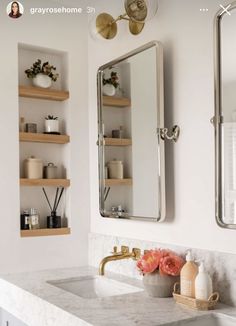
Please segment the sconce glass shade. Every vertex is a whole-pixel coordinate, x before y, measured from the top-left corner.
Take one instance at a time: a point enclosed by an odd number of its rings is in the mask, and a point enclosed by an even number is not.
[[[158,5],[157,0],[125,0],[124,4],[127,15],[130,17],[132,21],[137,22],[142,22],[144,23],[154,17],[158,9]]]

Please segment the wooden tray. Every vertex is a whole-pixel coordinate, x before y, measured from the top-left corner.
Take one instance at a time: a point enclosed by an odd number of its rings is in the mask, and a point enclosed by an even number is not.
[[[184,296],[180,294],[180,284],[177,282],[176,284],[175,282],[173,296],[176,302],[180,304],[184,305],[196,310],[209,310],[214,309],[214,308],[217,303],[219,299],[219,293],[217,292],[212,293],[212,294],[207,301],[188,297]]]

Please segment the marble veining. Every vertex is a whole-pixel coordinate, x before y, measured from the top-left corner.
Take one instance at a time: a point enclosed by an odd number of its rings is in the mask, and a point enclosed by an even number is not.
[[[88,275],[97,275],[97,269],[90,267],[79,267],[77,268],[62,269],[6,275],[0,275],[0,306],[21,320],[29,326],[86,326],[90,325],[97,326],[158,326],[191,318],[197,318],[212,312],[199,312],[177,305],[172,298],[150,298],[144,291],[117,296],[91,299],[82,298],[48,283],[48,281],[62,280],[63,279],[81,277]],[[107,272],[107,277],[139,287],[143,286],[139,279],[133,279],[117,274]],[[218,311],[230,314],[236,314],[235,308],[223,307],[219,307]]]
[[[89,238],[89,265],[97,267],[102,258],[110,254],[110,252],[114,245],[120,246],[125,244],[131,248],[136,247],[142,249],[161,248],[169,248],[184,256],[186,255],[187,250],[191,249],[194,257],[198,261],[203,260],[207,269],[213,280],[213,286],[214,290],[220,292],[220,298],[221,302],[232,306],[236,306],[236,255],[227,253],[223,253],[204,250],[187,248],[173,245],[141,240],[125,238],[94,233],[90,233]],[[143,277],[138,272],[134,261],[130,260],[123,260],[121,261],[109,262],[106,266],[106,270],[119,273],[125,275],[139,279]]]

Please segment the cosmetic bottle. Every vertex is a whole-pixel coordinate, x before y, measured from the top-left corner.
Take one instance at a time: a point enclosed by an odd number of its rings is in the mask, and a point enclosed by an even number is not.
[[[189,297],[195,298],[195,279],[198,272],[198,267],[194,262],[192,257],[191,252],[188,252],[186,258],[186,262],[184,266],[182,268],[180,274],[180,291],[181,295]]]
[[[21,230],[28,230],[29,228],[29,214],[28,210],[24,210],[22,214],[21,215]]]
[[[207,272],[206,271],[203,263],[202,261],[199,267],[199,271],[196,277],[195,282],[195,295],[196,299],[203,300],[208,300],[213,291],[212,288],[212,282],[211,278]]]
[[[30,211],[29,219],[29,223],[30,229],[39,229],[39,216],[36,209],[35,208],[31,208]]]

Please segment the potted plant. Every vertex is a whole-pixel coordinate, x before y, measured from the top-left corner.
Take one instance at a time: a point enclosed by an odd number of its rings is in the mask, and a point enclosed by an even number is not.
[[[107,79],[103,77],[103,94],[108,96],[112,96],[115,95],[116,89],[117,88],[119,87],[118,76],[117,77],[117,72],[113,71],[111,71],[110,78],[107,78]]]
[[[60,134],[59,131],[59,124],[58,117],[54,117],[53,115],[47,115],[49,116],[45,117],[45,133],[54,134]]]
[[[28,78],[31,78],[34,86],[45,88],[49,88],[51,85],[52,81],[56,81],[59,76],[59,74],[54,72],[57,68],[51,65],[50,65],[48,61],[43,63],[39,58],[36,62],[34,62],[30,69],[25,70],[25,72]]]
[[[147,292],[150,296],[157,297],[168,297],[172,296],[173,289],[175,282],[179,281],[179,277],[181,269],[184,264],[184,259],[172,251],[163,249],[157,249],[153,250],[149,250],[138,260],[137,265],[138,268],[143,275],[143,281],[144,287]]]

